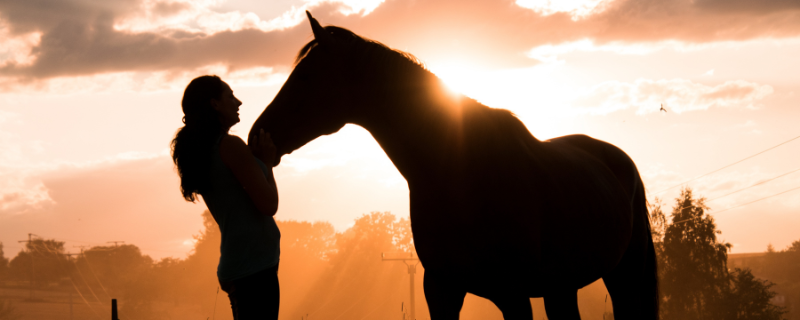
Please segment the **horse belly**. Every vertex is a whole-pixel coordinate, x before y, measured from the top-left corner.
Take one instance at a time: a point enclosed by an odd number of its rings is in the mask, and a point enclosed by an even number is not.
[[[505,289],[547,291],[553,288],[580,288],[600,278],[614,267],[621,258],[630,239],[632,218],[629,200],[611,172],[599,163],[561,167],[552,174],[568,182],[558,186],[551,186],[524,175],[488,183],[482,181],[467,187],[460,181],[423,189],[411,189],[411,223],[418,254],[424,267],[445,270],[468,283],[474,293],[485,290]]]
[[[537,280],[549,283],[548,278],[563,279],[569,279],[570,286],[579,288],[589,284],[611,271],[621,259],[628,246],[631,232],[630,221],[624,210],[613,212],[599,212],[591,210],[585,210],[561,216],[547,218],[543,222],[543,232],[541,242],[541,253],[542,266],[540,275],[546,279]]]
[[[569,279],[572,286],[579,287],[585,286],[598,279],[614,268],[621,259],[627,248],[631,237],[633,216],[629,198],[610,170],[597,163],[582,163],[582,167],[571,170],[578,171],[573,175],[563,175],[565,182],[549,199],[548,206],[541,219],[541,256],[543,267],[542,277]],[[580,174],[581,170],[586,174],[583,178]]]

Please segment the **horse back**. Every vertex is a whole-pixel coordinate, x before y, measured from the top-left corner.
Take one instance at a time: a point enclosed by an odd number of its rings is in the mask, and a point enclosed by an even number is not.
[[[578,134],[559,137],[545,141],[545,142],[560,147],[570,147],[578,149],[584,152],[585,156],[593,158],[600,162],[611,171],[627,196],[632,199],[633,195],[638,187],[642,182],[637,169],[633,161],[624,151],[612,144],[586,135]]]
[[[544,274],[550,274],[562,279],[570,279],[573,287],[582,287],[596,280],[615,267],[623,256],[630,241],[633,225],[633,210],[631,205],[638,175],[632,161],[625,153],[611,144],[583,135],[572,135],[541,142],[532,146],[528,160],[533,168],[531,178],[537,186],[533,190],[540,193],[539,197],[544,204],[541,209],[530,213],[538,216],[540,227],[540,258]]]

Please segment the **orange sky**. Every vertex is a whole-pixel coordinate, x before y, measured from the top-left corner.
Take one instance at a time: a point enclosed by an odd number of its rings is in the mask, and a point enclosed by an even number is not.
[[[16,255],[28,233],[67,241],[68,248],[120,240],[137,245],[153,257],[184,256],[201,227],[203,205],[183,202],[168,154],[168,143],[180,123],[180,96],[185,85],[195,76],[214,72],[230,83],[244,104],[234,133],[243,135],[285,80],[296,52],[312,36],[302,11],[309,9],[324,25],[335,24],[415,55],[454,88],[490,106],[511,109],[539,139],[581,132],[619,145],[635,159],[651,195],[667,199],[667,213],[679,188],[656,192],[714,170],[800,135],[800,2],[745,0],[589,0],[551,1],[443,0],[418,1],[218,0],[192,1],[122,0],[91,2],[76,0],[0,2],[0,239],[8,256]],[[347,126],[337,134],[319,139],[288,156],[276,170],[281,199],[278,219],[330,220],[341,232],[357,217],[371,211],[390,211],[400,216],[408,215],[407,185],[368,133],[357,126]],[[724,240],[734,244],[733,252],[763,251],[770,242],[779,250],[800,237],[800,189],[715,215]],[[688,184],[700,195],[713,199],[800,168],[800,139]],[[714,213],[800,186],[800,171],[707,203]],[[657,112],[662,102],[668,112]]]

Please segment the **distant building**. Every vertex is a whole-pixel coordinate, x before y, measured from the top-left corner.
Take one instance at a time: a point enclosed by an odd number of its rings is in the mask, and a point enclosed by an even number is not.
[[[792,285],[788,283],[780,283],[779,278],[783,278],[783,276],[774,274],[768,263],[775,263],[774,259],[767,260],[767,252],[759,252],[757,253],[748,253],[728,254],[727,262],[729,271],[735,268],[746,269],[750,269],[753,275],[757,278],[774,282],[778,282],[771,290],[777,294],[769,301],[774,305],[784,307],[788,313],[784,315],[784,319],[791,320],[800,320],[800,313],[795,308],[800,300],[797,296],[796,289],[791,289]]]
[[[766,252],[760,252],[756,253],[748,253],[728,254],[727,264],[729,269],[738,268],[742,269],[747,268],[753,270],[759,268],[763,265],[764,257],[766,256]]]

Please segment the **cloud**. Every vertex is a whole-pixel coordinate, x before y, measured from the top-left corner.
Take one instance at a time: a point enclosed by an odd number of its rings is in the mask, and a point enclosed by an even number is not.
[[[605,0],[562,0],[558,1],[548,0],[517,0],[516,4],[522,7],[531,9],[544,15],[550,15],[558,13],[569,13],[574,21],[590,15],[600,13],[605,8],[601,4]]]
[[[202,229],[200,215],[205,206],[187,204],[179,195],[177,177],[173,171],[170,159],[163,155],[145,155],[123,154],[117,157],[87,163],[42,165],[35,168],[28,168],[23,174],[19,172],[0,172],[0,237],[2,242],[10,242],[30,232],[46,238],[62,238],[99,244],[109,240],[121,240],[138,245],[144,248],[156,250],[155,256],[181,256],[187,250],[179,244]],[[13,181],[24,182],[20,186],[9,182],[9,177]],[[170,251],[165,253],[157,250]]]
[[[13,35],[7,23],[0,23],[0,61],[8,63],[13,63],[22,66],[26,66],[31,64],[35,61],[35,57],[29,54],[34,47],[39,45],[42,33],[40,32],[32,32],[19,35]]]
[[[573,101],[572,106],[586,112],[596,114],[605,114],[620,110],[634,108],[640,114],[659,112],[662,103],[668,112],[680,113],[699,110],[706,110],[710,108],[756,108],[758,102],[774,92],[771,86],[754,83],[741,80],[729,81],[713,86],[693,82],[689,80],[681,79],[662,80],[640,79],[631,83],[612,81],[604,82],[593,87],[587,92]]]
[[[68,175],[76,172],[81,173],[92,169],[112,167],[122,163],[153,159],[165,156],[165,154],[151,154],[135,152],[126,152],[94,161],[78,162],[55,161],[47,163],[31,163],[25,160],[24,154],[29,153],[38,146],[26,146],[13,139],[8,139],[9,134],[0,132],[0,145],[4,152],[0,154],[0,193],[0,215],[16,215],[48,209],[52,209],[57,202],[51,197],[50,189],[46,182],[50,177]]]
[[[0,101],[27,94],[46,93],[52,95],[72,95],[84,93],[111,92],[124,92],[149,93],[167,91],[180,91],[194,78],[201,74],[213,74],[221,76],[228,84],[242,86],[266,86],[282,84],[288,76],[289,69],[285,67],[278,70],[274,67],[256,67],[241,69],[231,69],[228,65],[218,64],[197,67],[187,70],[142,71],[138,72],[129,71],[123,72],[114,72],[75,76],[62,76],[34,81],[21,81],[15,78],[6,78],[0,77],[0,93],[9,93],[0,96]]]
[[[0,70],[2,76],[26,79],[37,79],[116,72],[143,71],[189,70],[209,65],[222,64],[232,70],[256,67],[266,67],[290,63],[290,58],[308,38],[308,31],[299,27],[271,32],[258,29],[262,22],[252,14],[232,12],[221,14],[208,13],[208,8],[184,5],[172,5],[177,16],[187,13],[200,28],[189,28],[180,22],[159,24],[175,17],[153,16],[152,11],[166,10],[148,2],[135,0],[118,0],[101,2],[70,0],[65,1],[57,0],[47,4],[23,2],[0,2],[0,17],[8,26],[7,33],[20,39],[34,33],[41,33],[37,43],[30,47],[29,55],[20,58],[19,48],[14,59],[6,58]],[[126,27],[125,23],[142,18],[154,20],[156,28],[145,27],[141,30]],[[144,17],[135,14],[145,11]],[[202,11],[193,16],[192,11]]]
[[[9,172],[8,168],[0,168],[0,215],[7,214],[23,214],[35,210],[39,210],[47,207],[52,204],[52,200],[47,189],[41,181],[36,181],[27,174],[16,170]]]
[[[106,159],[79,163],[57,163],[28,167],[25,174],[0,167],[0,242],[11,243],[31,232],[46,238],[69,239],[101,244],[109,240],[120,240],[140,246],[147,253],[156,257],[181,256],[188,248],[182,243],[201,230],[200,213],[207,208],[203,203],[192,204],[184,201],[179,192],[179,181],[170,158],[165,154],[123,153]],[[319,220],[331,221],[339,230],[351,224],[354,218],[372,211],[390,211],[401,216],[408,215],[408,188],[403,179],[368,132],[354,126],[348,126],[340,137],[332,136],[311,143],[331,148],[304,148],[286,157],[294,166],[280,166],[274,171],[280,190],[281,202],[277,218],[314,221]],[[326,163],[314,163],[309,167],[303,164],[322,161],[335,152],[337,146],[342,150],[352,151],[357,157],[348,156]],[[360,148],[354,145],[354,141],[368,146]]]
[[[114,30],[119,31],[138,33],[149,32],[155,33],[164,32],[172,32],[179,36],[186,37],[208,35],[225,31],[239,31],[247,29],[253,29],[265,32],[280,30],[298,25],[305,17],[304,10],[312,4],[308,4],[298,7],[292,7],[287,11],[270,20],[263,20],[256,14],[252,12],[232,11],[220,12],[215,9],[224,1],[167,2],[157,2],[144,0],[141,11],[129,15],[115,21]]]
[[[310,31],[302,16],[303,9],[311,9],[323,24],[339,25],[428,59],[443,59],[461,57],[472,62],[502,67],[528,66],[537,63],[525,53],[536,47],[588,39],[597,44],[672,41],[697,43],[800,36],[800,6],[797,1],[781,0],[765,1],[737,0],[730,7],[727,1],[649,0],[626,0],[558,2],[549,1],[443,0],[420,1],[402,0],[372,1],[313,1],[292,9],[272,20],[263,20],[254,13],[237,11],[215,12],[218,1],[183,2],[179,1],[121,0],[102,1],[70,0],[0,1],[0,19],[8,25],[8,33],[16,39],[28,39],[1,63],[0,76],[32,80],[56,77],[132,71],[192,70],[198,67],[221,64],[232,70],[260,67],[289,66],[297,50],[309,39]]]
[[[589,39],[581,39],[583,40],[563,42],[557,45],[547,44],[535,47],[526,53],[528,57],[547,63],[564,63],[557,56],[578,51],[585,52],[612,52],[617,54],[632,55],[642,55],[654,52],[669,47],[680,47],[678,44],[666,42],[658,43],[632,43],[612,42],[601,44],[595,44],[595,42]]]

